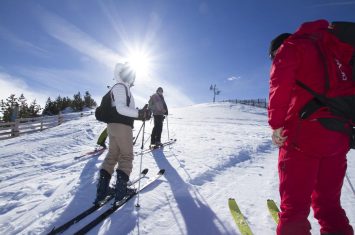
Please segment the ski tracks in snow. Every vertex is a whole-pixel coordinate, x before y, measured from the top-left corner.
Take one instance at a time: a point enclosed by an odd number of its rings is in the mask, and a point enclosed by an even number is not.
[[[76,190],[80,181],[77,177],[89,161],[74,161],[74,156],[78,156],[84,151],[90,150],[96,144],[86,147],[88,142],[94,142],[95,133],[100,131],[101,127],[94,128],[81,120],[74,120],[56,127],[28,135],[24,135],[1,143],[7,150],[5,154],[0,153],[1,163],[0,171],[1,175],[0,190],[0,213],[1,217],[0,222],[0,234],[17,234],[21,233],[36,234],[40,233],[37,228],[46,226],[29,226],[38,223],[44,223],[41,217],[50,215],[55,211],[68,204],[68,200],[72,197]],[[93,117],[87,117],[89,123],[95,121]],[[82,130],[77,128],[78,125],[83,126]],[[13,224],[17,224],[14,228]]]

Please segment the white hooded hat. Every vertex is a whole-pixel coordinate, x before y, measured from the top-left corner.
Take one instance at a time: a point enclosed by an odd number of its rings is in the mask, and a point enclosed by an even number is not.
[[[114,78],[115,78],[117,82],[122,82],[127,84],[131,86],[134,84],[135,78],[136,76],[134,71],[129,67],[128,63],[118,63],[115,65],[114,74]]]

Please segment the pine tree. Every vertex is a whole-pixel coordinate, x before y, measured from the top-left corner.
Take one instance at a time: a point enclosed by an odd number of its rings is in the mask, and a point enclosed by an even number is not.
[[[50,115],[49,111],[50,109],[51,104],[51,100],[49,96],[48,98],[45,105],[43,112],[44,115]]]
[[[46,102],[45,108],[43,112],[43,114],[48,115],[56,115],[58,114],[60,110],[59,111],[57,103],[52,101],[50,97],[49,97]]]
[[[18,99],[19,105],[19,117],[21,118],[25,118],[30,117],[28,103],[27,105],[27,100],[24,96],[22,93]]]
[[[71,107],[71,102],[72,102],[70,98],[68,97],[64,97],[62,101],[63,103],[63,109],[66,109],[67,107]]]
[[[0,106],[2,114],[3,115],[2,120],[6,122],[10,122],[13,114],[14,107],[17,106],[18,106],[18,98],[15,97],[15,94],[11,94],[6,100],[6,102],[5,103],[2,99]]]
[[[39,112],[42,108],[41,109],[40,105],[37,104],[36,99],[30,104],[29,109],[30,118],[31,117],[36,117],[40,115],[38,114]]]
[[[86,90],[84,98],[84,103],[85,107],[92,108],[96,106],[97,105],[95,101],[92,99],[90,94],[88,90],[87,92]]]
[[[63,100],[60,95],[59,95],[56,100],[55,102],[57,107],[59,111],[61,111],[65,109],[63,102]]]
[[[4,118],[4,113],[6,106],[4,101],[3,98],[0,102],[0,113],[2,113],[2,115],[1,120],[5,121]]]
[[[82,111],[84,107],[84,101],[82,100],[80,92],[78,92],[78,93],[74,95],[74,98],[72,102],[71,106],[74,111]]]

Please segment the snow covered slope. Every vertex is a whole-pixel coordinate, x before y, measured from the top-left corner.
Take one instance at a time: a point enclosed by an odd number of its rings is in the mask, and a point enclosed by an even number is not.
[[[174,137],[178,141],[170,147],[142,156],[143,168],[149,168],[148,177],[154,175],[160,167],[166,169],[166,174],[156,183],[142,192],[140,196],[140,209],[135,209],[135,200],[131,201],[105,221],[93,229],[89,234],[235,234],[239,234],[228,208],[228,198],[235,197],[255,234],[274,234],[275,225],[266,208],[266,199],[273,198],[278,202],[277,149],[272,146],[265,109],[227,103],[215,104],[203,104],[170,110],[170,114],[164,124],[162,142]],[[100,156],[75,158],[94,148],[98,136],[105,126],[95,120],[94,115],[65,123],[60,126],[40,132],[0,142],[0,234],[47,234],[54,226],[58,226],[90,206],[95,196],[97,172],[106,152]],[[346,180],[343,189],[342,201],[353,226],[355,226],[355,196]],[[350,151],[348,175],[355,186],[355,153]],[[92,216],[66,230],[65,234],[72,234],[93,218]],[[138,175],[141,156],[136,154],[132,178]],[[318,234],[319,227],[311,215],[312,233]],[[147,122],[145,140],[149,137],[153,122]],[[134,150],[139,153],[141,144],[140,135]],[[138,132],[142,122],[136,121],[134,135]],[[144,147],[148,147],[149,140]]]

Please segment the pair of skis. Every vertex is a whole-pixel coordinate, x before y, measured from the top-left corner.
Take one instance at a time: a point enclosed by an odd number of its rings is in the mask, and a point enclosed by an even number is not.
[[[229,198],[228,203],[230,211],[235,222],[239,230],[242,235],[253,235],[253,234],[247,221],[243,214],[240,210],[238,205],[235,199],[233,198]],[[278,215],[279,210],[274,200],[268,199],[267,201],[267,205],[269,212],[276,224],[278,224],[279,220]]]
[[[74,160],[77,160],[84,157],[90,156],[92,157],[99,156],[108,148],[99,147],[97,148],[96,148],[93,150],[88,152],[76,157],[74,157]]]
[[[94,220],[87,224],[74,234],[84,234],[101,222],[105,220],[107,217],[113,213],[145,188],[147,187],[157,180],[165,173],[165,169],[161,169],[157,174],[157,175],[150,179],[142,186],[139,191],[135,190],[132,194],[128,195],[123,199],[117,203],[113,203],[113,205],[101,214],[94,219]],[[108,195],[100,204],[96,204],[79,214],[62,225],[56,228],[54,227],[48,235],[60,234],[66,230],[71,226],[77,223],[100,208],[114,198],[114,195]],[[128,183],[128,186],[131,186],[138,182],[141,179],[145,177],[148,172],[148,169],[144,169],[136,179]]]
[[[170,140],[161,144],[148,149],[143,150],[142,153],[142,154],[146,154],[155,151],[153,150],[161,149],[167,146],[174,144],[177,140],[178,139],[170,139]],[[141,152],[136,152],[136,154],[138,154]]]

